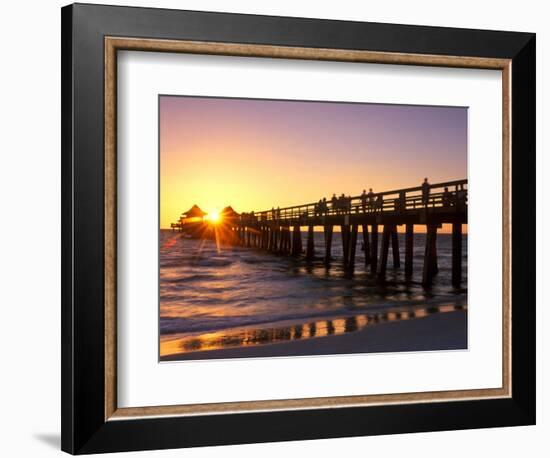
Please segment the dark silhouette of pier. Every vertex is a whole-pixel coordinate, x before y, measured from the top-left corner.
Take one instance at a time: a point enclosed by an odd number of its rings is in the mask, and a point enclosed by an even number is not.
[[[232,235],[229,239],[232,243],[273,253],[298,257],[303,256],[307,262],[313,259],[317,250],[321,249],[325,264],[330,266],[334,226],[340,226],[343,252],[343,263],[346,271],[354,272],[358,238],[361,234],[366,264],[372,274],[377,276],[381,281],[385,280],[390,249],[391,247],[393,268],[401,268],[398,226],[405,225],[404,273],[407,279],[413,276],[413,263],[414,225],[426,226],[426,237],[422,275],[422,284],[430,286],[438,272],[437,251],[437,231],[444,224],[452,224],[452,283],[456,288],[460,286],[462,274],[462,224],[467,224],[467,179],[460,180],[408,188],[375,193],[366,193],[356,196],[343,196],[313,203],[240,214],[234,212],[224,217],[221,223]],[[316,247],[314,241],[314,227],[324,227],[324,246]],[[172,228],[185,232],[190,227],[183,218],[177,223],[173,223]],[[301,228],[307,228],[307,241],[303,248]],[[379,226],[384,228],[379,235]],[[360,235],[359,226],[363,229]]]

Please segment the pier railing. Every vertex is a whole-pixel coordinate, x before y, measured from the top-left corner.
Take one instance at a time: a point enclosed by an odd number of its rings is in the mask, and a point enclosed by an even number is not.
[[[353,214],[399,212],[428,208],[454,207],[458,210],[467,205],[467,179],[433,184],[429,185],[427,197],[423,195],[423,187],[419,186],[376,193],[369,193],[353,196],[342,196],[317,202],[281,208],[274,208],[258,212],[244,213],[240,216],[242,220],[293,222],[297,220],[306,220],[313,217]]]

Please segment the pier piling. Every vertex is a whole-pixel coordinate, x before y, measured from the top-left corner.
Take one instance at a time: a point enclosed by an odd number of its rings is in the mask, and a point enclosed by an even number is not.
[[[302,252],[302,244],[300,226],[298,225],[294,225],[293,231],[292,248],[292,254],[293,256],[297,256],[301,254]]]
[[[331,225],[327,225],[326,224],[324,233],[325,237],[325,252],[324,261],[325,265],[329,265],[331,260],[331,250],[332,244],[333,230],[333,226]]]
[[[460,287],[462,275],[462,224],[455,222],[452,225],[452,285],[455,287]]]
[[[314,258],[314,253],[315,249],[314,244],[314,226],[309,224],[308,229],[307,245],[306,252],[306,257],[309,261],[310,260]]]
[[[281,249],[280,248],[281,253],[286,255],[291,253],[292,246],[291,245],[291,241],[290,226],[285,225],[282,229],[283,239]]]
[[[347,268],[349,263],[349,258],[350,236],[350,227],[348,224],[345,224],[341,225],[341,234],[343,254],[343,263],[345,268]]]
[[[400,259],[399,244],[397,228],[394,224],[392,227],[391,234],[392,251],[393,259],[393,267],[395,268],[399,268],[400,266]]]
[[[413,257],[414,235],[414,228],[413,224],[406,224],[405,247],[405,275],[408,279],[412,276],[413,272]]]
[[[377,271],[378,255],[378,224],[373,224],[371,230],[371,254],[370,258],[371,268],[371,273],[375,275]]]
[[[380,263],[378,273],[378,278],[384,282],[386,275],[388,255],[389,253],[390,240],[395,229],[395,226],[387,224],[383,226],[382,244],[380,256]]]
[[[437,228],[437,224],[429,223],[427,227],[425,250],[423,272],[422,284],[425,286],[430,286],[433,282],[433,278],[436,273],[436,268],[437,262],[436,258],[437,254],[436,248]]]
[[[274,250],[275,252],[276,240],[276,234],[274,226],[269,229],[269,237],[268,250],[273,252]]]
[[[348,268],[353,271],[355,266],[356,248],[357,244],[358,230],[358,225],[353,223],[351,231],[349,242],[349,261]]]
[[[363,245],[365,261],[365,266],[368,266],[370,262],[370,258],[371,252],[369,240],[369,232],[367,223],[362,225],[363,241]]]

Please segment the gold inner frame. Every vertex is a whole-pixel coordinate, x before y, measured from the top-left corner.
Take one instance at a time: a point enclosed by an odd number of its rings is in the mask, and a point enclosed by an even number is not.
[[[511,60],[489,58],[411,54],[351,50],[223,43],[114,37],[105,37],[104,121],[105,187],[104,192],[105,240],[105,386],[104,409],[106,421],[134,419],[155,416],[181,416],[262,411],[307,409],[466,400],[511,397],[511,158]],[[343,396],[277,400],[253,401],[117,408],[117,368],[116,257],[117,235],[116,217],[117,207],[117,147],[116,143],[117,123],[117,50],[255,57],[409,65],[436,66],[501,70],[502,74],[502,154],[503,242],[502,249],[503,261],[502,270],[503,280],[502,303],[503,320],[502,333],[502,387],[498,388],[389,394]]]

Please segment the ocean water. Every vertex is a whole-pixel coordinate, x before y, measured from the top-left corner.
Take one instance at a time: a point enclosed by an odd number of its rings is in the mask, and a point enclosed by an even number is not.
[[[216,343],[211,348],[242,344],[242,340],[230,336],[241,336],[244,330],[258,334],[268,329],[287,329],[291,325],[301,326],[329,319],[344,320],[369,314],[409,310],[429,304],[464,304],[466,299],[467,263],[467,235],[463,235],[463,287],[457,290],[451,286],[451,234],[438,234],[437,245],[439,271],[431,288],[425,289],[421,283],[425,235],[415,232],[413,278],[407,282],[404,276],[404,234],[399,234],[401,268],[394,270],[391,250],[388,258],[387,281],[382,285],[369,273],[370,266],[366,268],[359,233],[354,274],[350,275],[344,271],[342,264],[342,244],[339,231],[333,234],[332,263],[328,269],[322,261],[324,241],[323,232],[315,233],[316,258],[312,262],[264,252],[251,248],[228,246],[217,247],[214,241],[183,238],[180,233],[161,229],[160,240],[160,321],[161,354],[168,352],[168,346],[164,351],[162,343],[177,338],[183,341],[195,342],[198,336],[216,336]],[[201,348],[190,344],[180,346],[183,351],[192,351]],[[307,234],[303,231],[302,238],[305,248]]]

